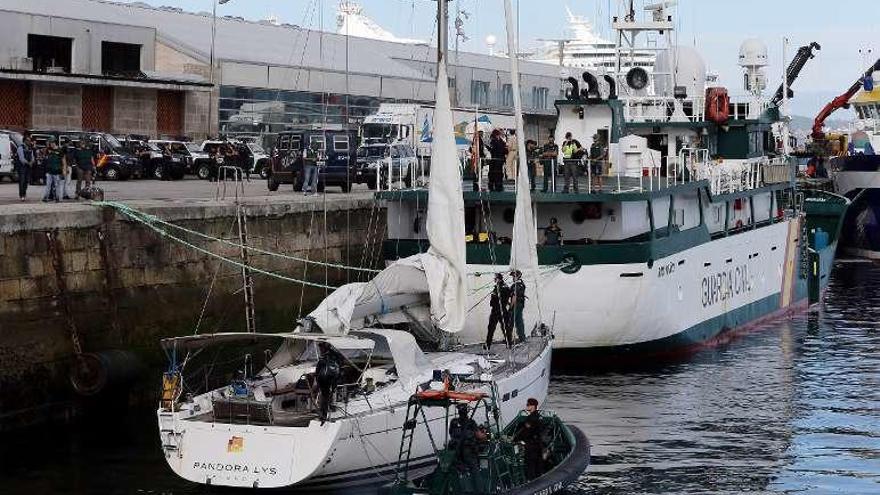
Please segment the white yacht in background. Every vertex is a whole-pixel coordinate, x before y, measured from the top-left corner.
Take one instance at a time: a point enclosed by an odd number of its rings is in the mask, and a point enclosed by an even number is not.
[[[566,13],[568,25],[564,39],[548,41],[533,54],[528,57],[529,61],[558,65],[569,68],[585,70],[589,70],[599,75],[616,72],[617,68],[617,45],[615,41],[610,41],[597,34],[593,25],[587,17],[574,14],[566,5]],[[647,50],[635,49],[630,60],[624,61],[624,69],[628,70],[633,66],[643,67],[648,73],[653,71],[656,55],[653,51]]]

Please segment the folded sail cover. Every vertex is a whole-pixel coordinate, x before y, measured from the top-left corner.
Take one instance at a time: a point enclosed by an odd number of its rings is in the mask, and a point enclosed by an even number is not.
[[[325,333],[342,333],[362,327],[377,316],[384,324],[409,321],[401,308],[406,306],[407,312],[416,313],[429,305],[431,322],[439,329],[452,333],[462,331],[466,311],[464,210],[461,175],[455,142],[445,63],[439,66],[434,117],[434,138],[432,142],[432,161],[427,220],[427,232],[430,243],[429,251],[397,261],[365,283],[348,284],[336,290],[310,315]]]

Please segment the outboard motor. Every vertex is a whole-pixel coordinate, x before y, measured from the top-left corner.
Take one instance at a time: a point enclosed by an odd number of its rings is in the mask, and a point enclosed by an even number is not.
[[[610,100],[617,99],[616,80],[611,76],[607,74],[603,76],[609,87],[609,92],[608,99]]]
[[[597,99],[601,97],[599,90],[598,82],[595,76],[589,72],[585,71],[582,76],[584,81],[587,83],[587,88],[582,91],[582,96],[586,99]]]
[[[566,92],[565,95],[568,100],[574,100],[579,99],[580,96],[579,83],[577,79],[573,77],[568,77],[567,79],[571,86]]]

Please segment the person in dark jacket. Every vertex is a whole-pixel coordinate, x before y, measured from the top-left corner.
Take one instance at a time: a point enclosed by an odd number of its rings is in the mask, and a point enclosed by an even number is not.
[[[494,129],[490,138],[489,151],[492,158],[489,164],[489,190],[497,192],[503,191],[503,186],[504,166],[508,152],[507,144],[504,140],[500,129]]]
[[[510,311],[510,317],[508,325],[516,329],[518,343],[526,342],[525,326],[524,324],[523,313],[526,297],[526,286],[522,279],[522,273],[518,270],[512,270],[511,274],[513,281],[511,288]]]
[[[27,191],[31,178],[31,172],[36,160],[36,156],[30,136],[25,136],[21,145],[19,145],[16,151],[17,158],[16,162],[20,201],[24,202],[26,199]]]
[[[316,367],[315,375],[320,395],[319,412],[322,425],[328,420],[336,387],[339,379],[342,373],[342,365],[344,361],[344,357],[330,345],[325,342],[318,342],[319,358]]]
[[[477,474],[479,470],[478,445],[477,437],[478,425],[469,415],[468,406],[465,404],[458,404],[458,417],[453,419],[450,423],[449,428],[449,449],[456,451],[456,468],[461,472],[469,472],[472,474]]]
[[[54,141],[49,141],[44,160],[46,172],[46,182],[45,191],[43,197],[43,202],[48,202],[53,199],[56,203],[61,201],[63,184],[62,178],[64,169],[66,166],[66,158]]]
[[[526,476],[527,480],[532,480],[541,476],[544,472],[544,456],[543,427],[538,409],[539,402],[533,398],[528,398],[525,413],[527,414],[525,418],[520,424],[518,429],[514,437],[514,441],[523,442],[524,446],[524,452]]]
[[[508,346],[512,346],[511,329],[508,324],[508,306],[510,295],[510,291],[504,281],[503,273],[495,273],[495,283],[490,298],[490,313],[486,341],[486,348],[490,349],[493,342],[495,331],[500,322],[504,338]]]

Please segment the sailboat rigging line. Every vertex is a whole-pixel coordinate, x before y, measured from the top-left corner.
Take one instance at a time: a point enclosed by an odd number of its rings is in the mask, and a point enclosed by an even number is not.
[[[201,326],[208,303],[212,295],[214,286],[220,270],[223,265],[222,261],[218,261],[210,284],[206,293],[204,301],[195,327],[194,334],[198,334]],[[231,224],[226,230],[227,232],[231,230],[237,220],[233,219]]]
[[[255,267],[249,266],[237,260],[231,259],[191,243],[166,231],[138,215],[127,212],[123,212],[127,216],[139,222],[154,231],[162,237],[166,238],[206,255],[228,263],[242,269],[248,269],[256,273],[281,280],[287,281],[324,289],[337,289],[335,287],[299,279]]]
[[[251,252],[309,264],[323,266],[325,263],[291,255],[266,250],[248,245],[244,245],[225,239],[215,237],[175,224],[166,221],[154,215],[142,212],[123,203],[115,202],[96,202],[92,205],[110,207],[115,209],[127,216],[143,223],[156,223],[179,230],[185,233],[199,237],[211,241],[216,242],[237,248],[244,248]],[[327,263],[331,268],[365,272],[370,273],[378,273],[380,270],[345,265],[333,263]]]
[[[311,253],[312,241],[312,237],[314,218],[314,210],[312,210],[310,214],[310,219],[308,235],[309,239],[307,252],[307,256]],[[302,317],[303,302],[304,298],[305,286],[301,288],[299,299],[297,321]],[[305,264],[303,271],[303,278],[305,279],[307,276],[308,264]]]

